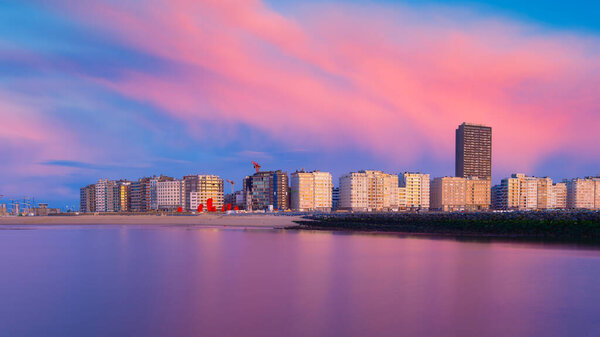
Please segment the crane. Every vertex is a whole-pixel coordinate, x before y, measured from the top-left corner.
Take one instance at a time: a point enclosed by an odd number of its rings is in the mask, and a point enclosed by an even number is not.
[[[234,188],[235,182],[231,180],[226,179],[226,183],[227,182],[231,184],[232,194],[234,193]]]
[[[255,168],[257,173],[258,173],[261,167],[261,165],[260,165],[254,161],[252,161],[253,166],[254,164],[254,168]]]

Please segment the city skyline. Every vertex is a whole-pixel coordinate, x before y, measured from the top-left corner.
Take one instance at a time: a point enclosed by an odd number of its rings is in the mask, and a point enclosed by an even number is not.
[[[251,161],[258,161],[265,170],[326,170],[332,173],[335,186],[345,173],[368,169],[394,173],[420,171],[438,177],[454,175],[454,128],[464,121],[494,127],[492,185],[516,171],[535,176],[550,176],[554,181],[600,174],[600,155],[594,126],[599,124],[599,61],[598,24],[585,19],[589,11],[569,14],[569,19],[550,14],[553,5],[512,5],[497,11],[498,2],[480,6],[465,2],[429,1],[428,6],[382,0],[376,7],[361,2],[299,5],[287,2],[259,1],[239,3],[242,12],[231,11],[228,2],[203,3],[155,2],[161,13],[134,2],[103,1],[87,7],[68,1],[22,3],[18,1],[3,3],[0,13],[0,75],[0,158],[0,193],[8,198],[35,197],[57,206],[76,204],[80,187],[102,178],[131,180],[160,173],[177,177],[206,172],[240,183],[252,170]],[[179,21],[176,13],[186,13]]]

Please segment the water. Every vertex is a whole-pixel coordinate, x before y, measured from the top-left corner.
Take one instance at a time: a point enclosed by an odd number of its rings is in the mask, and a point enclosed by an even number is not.
[[[230,230],[172,226],[41,226],[37,227],[4,227],[0,232],[0,336],[487,336],[600,336],[600,250],[515,243],[484,243],[374,235],[358,235],[272,230]]]

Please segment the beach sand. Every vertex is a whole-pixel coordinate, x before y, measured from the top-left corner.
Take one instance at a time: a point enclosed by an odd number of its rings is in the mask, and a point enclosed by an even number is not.
[[[109,215],[51,216],[27,217],[0,217],[0,225],[187,225],[210,226],[251,227],[262,228],[283,228],[298,225],[292,221],[302,219],[298,216],[283,216],[259,214],[227,215],[205,214],[195,216],[168,216],[146,215]]]

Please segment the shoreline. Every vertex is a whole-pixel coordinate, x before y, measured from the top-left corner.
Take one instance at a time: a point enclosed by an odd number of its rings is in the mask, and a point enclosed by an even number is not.
[[[29,225],[45,226],[56,225],[79,225],[81,226],[90,225],[176,225],[201,226],[212,227],[218,226],[248,228],[282,229],[292,227],[297,225],[295,221],[306,220],[299,216],[252,214],[233,215],[201,214],[203,215],[181,216],[137,215],[89,215],[67,216],[47,216],[25,217],[0,217],[0,226]]]
[[[363,233],[376,233],[398,235],[403,235],[491,240],[555,243],[570,243],[600,246],[600,212],[565,212],[561,213],[551,212],[516,212],[514,213],[436,213],[414,214],[369,214],[365,213],[325,215],[318,215],[295,221],[298,225],[287,229]]]

